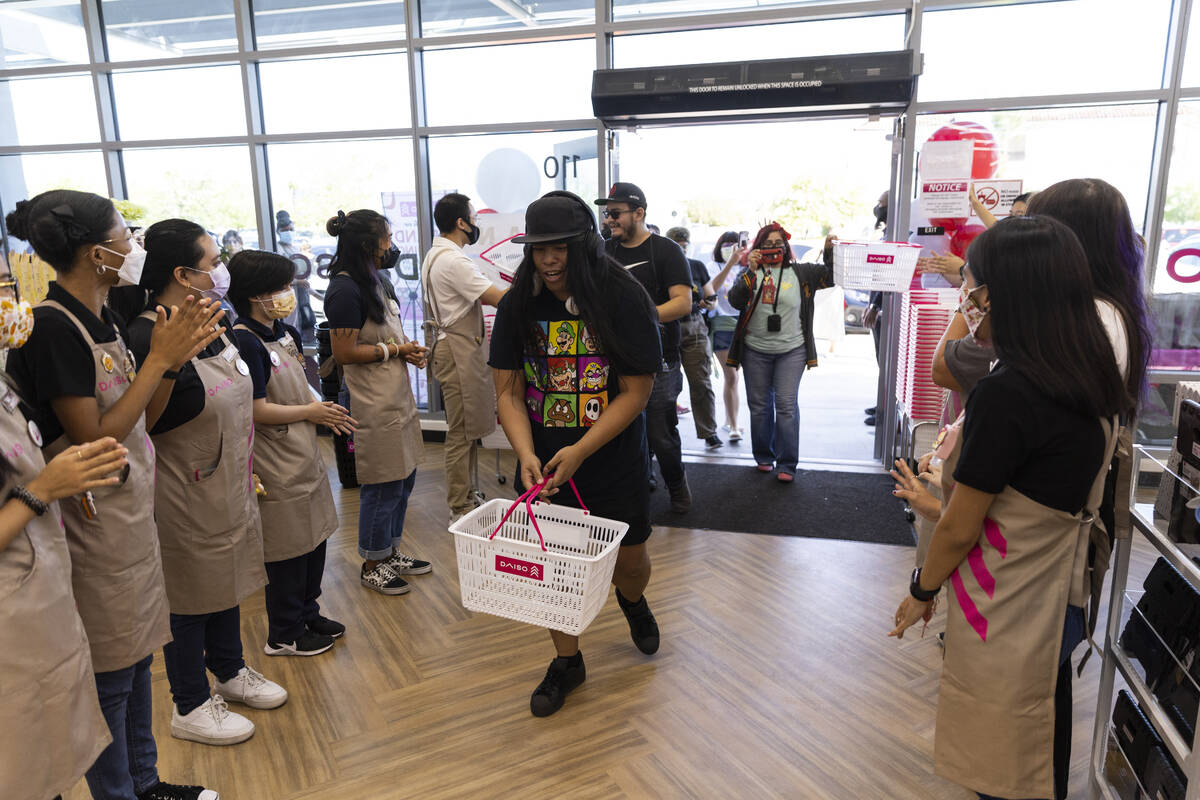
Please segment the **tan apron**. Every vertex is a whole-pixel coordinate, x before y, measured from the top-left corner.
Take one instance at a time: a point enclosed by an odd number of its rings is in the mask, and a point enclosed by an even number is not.
[[[155,495],[159,537],[171,613],[185,615],[214,613],[232,608],[267,582],[264,565],[261,524],[251,478],[252,447],[254,435],[252,412],[252,382],[236,348],[222,333],[221,340],[225,346],[220,355],[207,358],[194,357],[191,361],[206,392],[204,409],[197,417],[167,432],[154,436],[159,474]]]
[[[120,486],[92,490],[98,516],[88,520],[79,498],[67,498],[60,503],[71,558],[73,594],[89,640],[93,670],[101,673],[127,668],[145,658],[171,639],[162,564],[150,492],[155,483],[154,449],[146,433],[143,414],[121,444],[128,450],[129,474]],[[63,312],[76,326],[94,354],[98,411],[103,416],[124,394],[136,373],[134,359],[119,334],[113,342],[96,343],[80,321],[61,304],[47,300],[38,305]],[[65,434],[43,448],[50,459],[71,445]]]
[[[112,739],[99,707],[87,639],[71,590],[71,562],[57,502],[43,516],[33,518],[0,554],[0,776],[4,776],[4,796],[13,800],[42,800],[69,791]],[[0,382],[4,403],[0,415],[0,448],[15,471],[2,482],[0,497],[6,498],[13,487],[30,483],[46,464],[10,389]]]
[[[287,425],[256,426],[254,443],[254,471],[263,483],[266,493],[258,502],[262,525],[263,553],[265,562],[282,561],[310,553],[339,528],[331,489],[314,424],[305,420]],[[290,335],[286,334],[277,341],[262,340],[271,360],[271,375],[266,387],[266,402],[280,405],[299,406],[314,402],[304,371],[303,358]],[[235,329],[250,331],[245,325],[238,325]]]
[[[415,400],[410,385],[407,362],[401,357],[382,362],[343,365],[344,377],[351,396],[351,412],[358,425],[354,438],[356,472],[360,484],[376,484],[406,479],[418,465],[423,451],[423,442]],[[383,323],[376,323],[368,317],[359,332],[358,343],[373,346],[382,343],[402,344],[408,341],[403,331],[396,302],[387,295],[380,286],[377,292],[383,304],[384,318]]]
[[[1103,422],[1107,442],[1102,467],[1094,479],[1085,511],[1072,514],[1041,505],[1007,486],[991,504],[980,539],[949,579],[945,657],[939,691],[934,753],[935,773],[975,791],[1007,798],[1054,797],[1053,755],[1054,699],[1067,604],[1083,605],[1087,544],[1116,442],[1116,422]],[[948,458],[943,474],[944,484],[952,479],[953,468]]]
[[[480,439],[495,431],[497,421],[495,390],[490,371],[487,365],[484,320],[481,301],[476,300],[468,313],[450,326],[442,326],[442,315],[428,286],[428,276],[441,253],[434,258],[423,273],[423,290],[433,312],[432,329],[427,339],[431,343],[430,358],[436,379],[443,384],[451,381],[456,375],[461,388],[465,426],[464,435],[469,442]]]

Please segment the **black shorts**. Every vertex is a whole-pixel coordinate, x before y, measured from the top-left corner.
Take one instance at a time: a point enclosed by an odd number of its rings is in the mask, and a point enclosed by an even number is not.
[[[633,546],[645,543],[652,533],[649,510],[649,493],[648,484],[643,483],[640,488],[613,499],[585,500],[589,512],[596,516],[627,523],[629,528],[621,543],[621,547]],[[558,493],[551,498],[550,502],[574,508],[580,507],[578,501],[569,485],[561,486]],[[519,497],[526,489],[521,479],[519,463],[513,483]]]

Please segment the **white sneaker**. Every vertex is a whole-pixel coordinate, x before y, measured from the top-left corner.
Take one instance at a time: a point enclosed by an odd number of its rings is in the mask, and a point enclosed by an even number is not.
[[[741,441],[743,437],[743,432],[739,429],[734,429],[729,431],[729,441],[734,442]]]
[[[177,738],[212,745],[233,745],[247,740],[255,733],[255,726],[250,720],[243,716],[229,711],[225,701],[219,694],[215,694],[202,705],[186,715],[181,715],[174,705],[170,727],[171,735]]]
[[[230,701],[244,704],[257,709],[272,709],[282,705],[288,700],[288,693],[283,687],[267,679],[252,668],[244,666],[236,676],[227,682],[216,682],[215,691]]]

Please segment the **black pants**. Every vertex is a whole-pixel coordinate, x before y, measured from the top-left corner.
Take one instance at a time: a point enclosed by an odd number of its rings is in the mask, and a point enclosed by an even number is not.
[[[185,715],[207,702],[211,694],[206,669],[212,672],[219,682],[230,681],[245,665],[240,634],[240,606],[210,614],[188,615],[170,614],[170,624],[173,640],[163,647],[165,667],[173,699],[181,715]]]
[[[685,476],[681,453],[681,440],[678,430],[678,419],[676,407],[677,398],[682,389],[682,370],[679,362],[674,362],[668,372],[656,374],[653,389],[644,412],[646,420],[646,430],[649,447],[657,458],[664,480],[670,490],[677,490],[684,484]]]
[[[274,643],[294,642],[305,631],[306,623],[318,617],[320,609],[317,601],[321,594],[321,585],[326,558],[326,543],[324,541],[309,553],[282,561],[267,562],[265,566],[269,581],[265,591],[265,601],[268,618],[268,641]]]

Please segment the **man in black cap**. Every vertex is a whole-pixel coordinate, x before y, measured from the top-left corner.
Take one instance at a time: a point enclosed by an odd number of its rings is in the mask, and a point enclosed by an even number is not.
[[[611,235],[605,251],[628,270],[646,289],[657,308],[662,346],[663,364],[645,411],[648,443],[657,457],[662,474],[670,493],[672,512],[682,514],[690,510],[691,498],[682,461],[676,401],[682,389],[682,372],[680,364],[680,320],[691,313],[691,277],[688,264],[680,248],[669,239],[652,233],[645,227],[646,201],[643,191],[632,183],[618,182],[611,187],[607,197],[595,200],[603,209]]]

